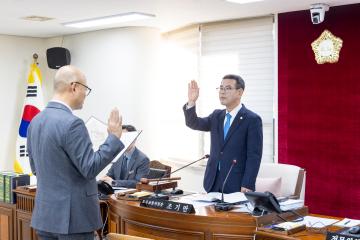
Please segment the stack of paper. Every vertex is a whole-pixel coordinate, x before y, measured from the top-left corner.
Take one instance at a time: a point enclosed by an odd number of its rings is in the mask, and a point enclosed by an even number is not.
[[[304,206],[304,201],[299,199],[288,199],[288,200],[281,202],[280,201],[280,206],[281,210],[286,211],[300,208]]]
[[[216,192],[209,192],[211,193],[203,194],[195,194],[182,197],[176,201],[184,203],[189,203],[194,205],[194,207],[201,207],[206,206],[213,205],[217,202],[221,202],[221,195],[223,194]],[[234,193],[228,194],[224,194],[224,202],[232,203],[236,203],[242,201],[247,201],[247,200],[244,194],[240,192],[236,192]],[[247,209],[246,212],[248,211]]]
[[[305,229],[305,227],[303,223],[295,222],[284,222],[280,223],[273,226],[279,228],[286,230],[284,231],[290,230],[304,226]]]
[[[194,198],[194,201],[213,202],[217,202],[221,201],[221,198],[222,194],[218,192],[211,192],[209,193],[197,196],[195,200]],[[245,193],[239,192],[233,192],[235,193],[225,194],[224,195],[224,202],[230,203],[234,203],[242,201],[247,201],[247,199],[244,194]]]

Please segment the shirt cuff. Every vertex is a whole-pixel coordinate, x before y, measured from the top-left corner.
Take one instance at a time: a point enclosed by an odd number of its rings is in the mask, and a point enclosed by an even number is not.
[[[188,103],[186,103],[186,110],[190,109],[191,108],[195,107],[195,105],[191,106],[188,105]]]

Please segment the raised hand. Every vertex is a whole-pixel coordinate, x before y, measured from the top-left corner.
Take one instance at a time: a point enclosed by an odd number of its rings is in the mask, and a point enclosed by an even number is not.
[[[194,80],[192,80],[188,85],[188,107],[190,107],[194,106],[199,96],[199,88],[196,81]]]
[[[119,138],[121,137],[122,133],[122,117],[119,113],[118,109],[116,108],[114,108],[111,112],[108,121],[108,129],[107,129],[109,134],[113,134]]]

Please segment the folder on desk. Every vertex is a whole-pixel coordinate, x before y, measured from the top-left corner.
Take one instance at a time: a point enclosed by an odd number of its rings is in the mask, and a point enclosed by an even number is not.
[[[298,222],[283,222],[278,224],[265,226],[263,227],[261,227],[257,228],[261,231],[269,232],[284,235],[289,235],[302,231],[306,229],[306,225],[304,223]]]

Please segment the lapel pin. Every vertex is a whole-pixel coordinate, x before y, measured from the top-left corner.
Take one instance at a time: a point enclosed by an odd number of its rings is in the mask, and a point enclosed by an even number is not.
[[[243,118],[241,115],[240,119],[242,120]]]

